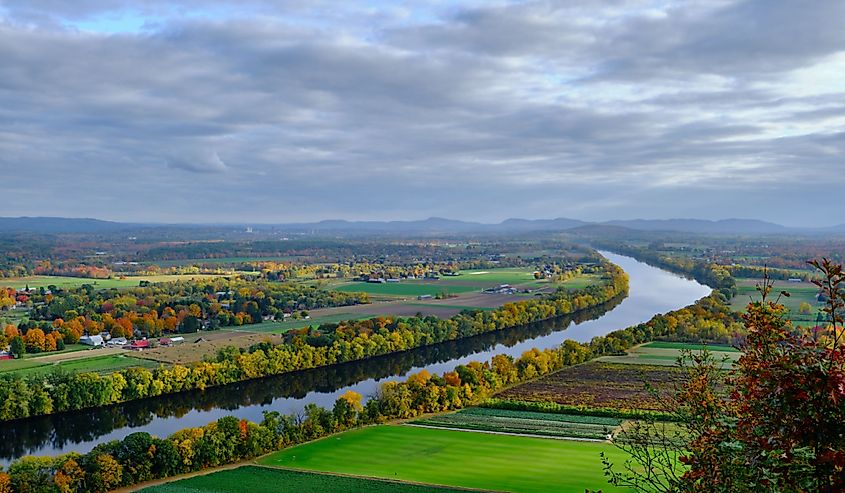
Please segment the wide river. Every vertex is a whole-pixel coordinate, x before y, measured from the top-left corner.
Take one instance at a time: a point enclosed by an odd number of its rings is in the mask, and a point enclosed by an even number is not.
[[[263,411],[274,410],[284,413],[298,413],[309,402],[330,408],[339,396],[349,390],[368,396],[374,394],[380,383],[426,369],[433,374],[453,369],[456,365],[475,360],[482,361],[503,353],[517,357],[530,348],[553,348],[567,339],[583,342],[612,331],[645,322],[655,315],[687,306],[711,291],[706,286],[624,256],[602,252],[610,260],[623,268],[631,276],[629,297],[577,315],[497,332],[363,361],[265,378],[228,386],[159,397],[102,408],[4,423],[0,425],[0,464],[7,465],[11,460],[26,455],[56,455],[72,451],[85,453],[100,443],[120,439],[131,433],[142,431],[164,437],[180,429],[204,425],[228,414],[260,422]]]

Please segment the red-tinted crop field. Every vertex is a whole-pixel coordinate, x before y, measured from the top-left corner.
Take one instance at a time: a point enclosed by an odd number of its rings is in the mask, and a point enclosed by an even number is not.
[[[502,399],[528,401],[546,401],[565,405],[625,409],[663,410],[661,403],[661,397],[673,392],[676,384],[680,382],[682,375],[679,369],[671,367],[643,365],[633,365],[593,362],[567,368],[538,380],[509,389],[496,396]]]

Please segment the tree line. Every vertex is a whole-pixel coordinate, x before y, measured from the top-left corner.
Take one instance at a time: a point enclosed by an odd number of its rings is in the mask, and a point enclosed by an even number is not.
[[[45,375],[0,375],[0,421],[101,406],[194,389],[200,389],[283,373],[369,358],[567,315],[602,304],[628,292],[628,276],[621,268],[606,261],[604,282],[576,291],[561,289],[546,297],[505,304],[498,309],[465,311],[447,319],[432,317],[378,317],[361,321],[350,321],[287,332],[283,344],[259,343],[245,350],[229,347],[219,352],[216,359],[197,362],[190,365],[160,366],[154,369],[129,368],[108,374],[51,372]]]

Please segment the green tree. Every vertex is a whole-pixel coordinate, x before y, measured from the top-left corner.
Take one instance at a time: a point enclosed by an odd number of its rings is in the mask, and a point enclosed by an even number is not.
[[[26,347],[23,338],[20,336],[15,336],[12,340],[10,346],[11,353],[14,357],[19,359],[23,357],[26,351]]]
[[[200,319],[193,315],[187,315],[183,320],[179,326],[179,333],[193,333],[198,332],[201,327]]]
[[[810,314],[812,310],[812,306],[807,302],[802,302],[799,307],[799,312],[802,314]]]

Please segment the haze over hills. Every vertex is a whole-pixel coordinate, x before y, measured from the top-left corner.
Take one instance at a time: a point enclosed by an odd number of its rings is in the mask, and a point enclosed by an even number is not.
[[[563,231],[592,226],[615,227],[639,231],[667,231],[708,234],[766,234],[799,233],[812,234],[845,232],[845,224],[823,228],[791,228],[779,224],[753,219],[727,219],[715,221],[696,219],[643,219],[590,222],[567,218],[543,219],[530,219],[512,218],[492,224],[434,217],[423,220],[395,221],[363,221],[329,220],[307,223],[263,224],[163,224],[115,222],[88,218],[38,217],[0,217],[0,232],[27,232],[44,234],[97,233],[125,231],[142,228],[179,227],[217,227],[224,228],[252,226],[256,228],[296,233],[340,233],[423,234],[476,233],[515,233],[535,231]]]

